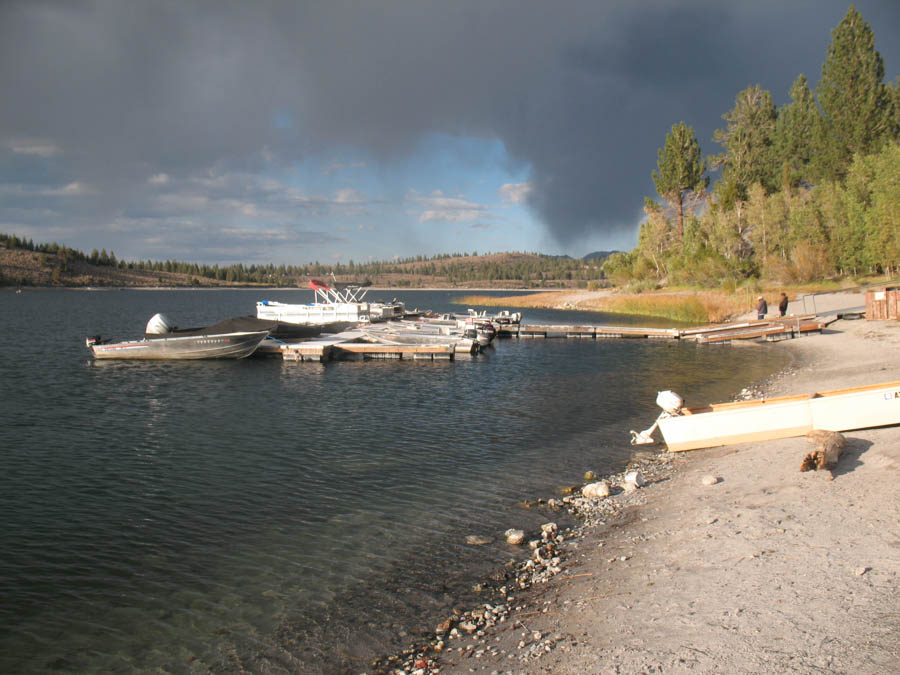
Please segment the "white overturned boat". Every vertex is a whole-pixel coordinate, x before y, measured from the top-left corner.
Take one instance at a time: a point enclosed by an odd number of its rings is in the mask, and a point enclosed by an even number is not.
[[[768,399],[716,404],[699,407],[685,408],[681,397],[669,391],[660,392],[656,402],[664,411],[653,426],[642,432],[631,432],[633,444],[653,443],[652,434],[658,425],[670,451],[679,451],[755,441],[801,436],[814,429],[840,432],[850,430],[900,424],[900,381],[880,384]]]
[[[256,302],[257,318],[297,324],[323,324],[337,322],[351,322],[355,323],[384,321],[394,319],[403,318],[405,311],[404,304],[395,299],[389,303],[365,301],[366,289],[358,285],[350,284],[334,284],[330,286],[319,280],[309,280],[309,285],[314,291],[314,302],[306,304],[293,304],[267,300]]]
[[[187,360],[210,359],[240,359],[251,355],[271,332],[277,329],[277,323],[261,322],[252,317],[230,319],[205,328],[180,329],[173,327],[164,315],[158,314],[150,319],[145,330],[145,337],[140,340],[117,342],[104,341],[100,335],[85,340],[95,359]]]

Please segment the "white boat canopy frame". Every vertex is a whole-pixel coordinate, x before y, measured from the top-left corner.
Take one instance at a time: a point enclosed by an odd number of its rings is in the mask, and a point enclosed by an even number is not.
[[[336,284],[332,287],[319,280],[311,279],[308,283],[309,287],[313,289],[316,297],[321,299],[324,304],[359,303],[363,302],[364,298],[368,291],[368,289],[361,286],[352,284],[340,285]]]

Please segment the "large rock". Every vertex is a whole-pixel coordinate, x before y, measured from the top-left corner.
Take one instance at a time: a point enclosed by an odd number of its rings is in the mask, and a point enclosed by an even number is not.
[[[582,488],[582,495],[587,498],[604,498],[610,496],[610,484],[606,481],[600,481],[598,482],[590,483]]]
[[[520,545],[524,542],[525,536],[524,531],[517,529],[508,529],[505,533],[506,543],[513,545]]]

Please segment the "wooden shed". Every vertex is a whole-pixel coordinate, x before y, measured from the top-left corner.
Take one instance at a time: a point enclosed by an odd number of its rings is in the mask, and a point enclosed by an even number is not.
[[[879,320],[900,319],[900,287],[886,287],[879,289],[872,289],[866,292],[866,320]]]

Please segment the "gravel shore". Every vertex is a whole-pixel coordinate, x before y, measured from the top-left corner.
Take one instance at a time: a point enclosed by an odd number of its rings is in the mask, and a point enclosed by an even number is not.
[[[530,569],[513,570],[489,603],[443,622],[430,642],[379,664],[377,671],[399,673],[734,673],[767,672],[818,673],[900,673],[900,499],[896,484],[900,467],[900,426],[845,432],[847,446],[836,470],[800,473],[801,459],[812,447],[801,437],[673,454],[639,450],[630,469],[642,471],[645,486],[627,486],[625,473],[610,478],[611,496],[588,501],[576,494],[562,499],[562,506],[578,514],[580,525],[569,532],[543,532]],[[758,346],[762,350],[788,350],[794,358],[791,367],[757,387],[768,395],[796,394],[900,380],[900,321],[838,320],[820,335]],[[859,295],[828,297],[829,309],[859,307]]]

